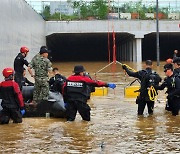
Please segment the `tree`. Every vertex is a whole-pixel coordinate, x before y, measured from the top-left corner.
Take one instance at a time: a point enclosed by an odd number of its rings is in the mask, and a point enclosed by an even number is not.
[[[83,1],[80,7],[80,14],[84,20],[85,19],[88,17],[89,10],[88,5],[84,2]]]
[[[50,19],[51,15],[50,14],[50,6],[46,5],[43,10],[42,15],[42,17],[46,20]]]
[[[105,19],[107,17],[108,9],[107,2],[104,0],[95,0],[93,1],[92,1],[88,3],[80,1],[74,1],[73,4],[73,8],[77,10],[79,10],[80,14],[83,19],[85,19],[89,16],[93,16],[98,18],[99,19]]]
[[[94,13],[94,15],[100,19],[105,19],[107,17],[108,9],[107,2],[103,0],[94,0],[92,3],[92,9]]]

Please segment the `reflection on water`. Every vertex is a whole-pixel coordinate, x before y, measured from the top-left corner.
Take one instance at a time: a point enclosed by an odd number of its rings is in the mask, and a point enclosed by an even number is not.
[[[114,153],[180,153],[180,116],[175,117],[171,116],[171,113],[164,111],[165,103],[165,98],[164,91],[161,92],[159,97],[160,103],[156,102],[153,116],[148,116],[146,109],[144,117],[137,117],[137,106],[134,101],[134,99],[124,99],[124,86],[134,79],[126,76],[121,68],[121,66],[117,64],[116,71],[119,74],[97,74],[96,78],[104,81],[117,83],[117,88],[114,90],[109,89],[108,96],[96,97],[92,97],[90,101],[88,102],[92,109],[91,112],[91,121],[89,122],[82,121],[80,115],[77,115],[75,122],[68,122],[64,119],[58,119],[52,118],[48,119],[44,118],[24,118],[22,124],[15,124],[11,123],[8,125],[0,125],[0,153],[75,153],[103,153],[107,154]],[[74,65],[79,64],[83,64],[88,72],[95,78],[94,73],[108,64],[104,62],[92,62],[74,63],[53,63],[54,67],[58,67],[63,75],[67,76],[71,75]],[[162,76],[164,76],[162,69],[163,64],[159,67],[155,67],[155,70]],[[144,66],[141,64],[129,63],[130,66],[136,69]],[[112,71],[108,67],[105,71]]]

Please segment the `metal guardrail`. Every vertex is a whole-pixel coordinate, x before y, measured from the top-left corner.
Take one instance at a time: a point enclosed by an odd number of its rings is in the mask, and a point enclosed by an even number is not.
[[[124,19],[141,19],[140,16],[141,13],[140,12],[138,4],[139,3],[141,2],[141,6],[148,8],[152,8],[155,9],[156,4],[156,0],[152,0],[150,1],[146,0],[142,0],[142,3],[140,0],[135,0],[131,1],[127,0],[110,0],[110,7],[112,8],[113,12],[110,12],[112,13],[108,15],[109,18]],[[166,17],[163,17],[167,19],[179,20],[180,18],[180,0],[159,0],[159,9],[162,10],[164,9],[166,12]],[[25,0],[31,7],[39,13],[42,13],[44,9],[47,4],[51,9],[51,4],[54,2],[59,5],[59,6],[64,5],[63,2],[67,2],[68,6],[72,8],[72,3],[73,1],[57,0],[43,0],[39,1],[35,0]],[[148,10],[150,11],[144,9],[145,13],[145,19],[155,19],[155,16],[153,15],[155,11],[153,13],[152,10]],[[122,8],[125,7],[129,7],[129,6],[133,7],[133,12],[135,12],[139,14],[140,15],[136,15],[136,17],[132,17],[131,11],[127,12],[129,11]],[[56,7],[56,11],[61,11],[61,9],[57,9]],[[86,3],[91,3],[91,1],[86,1]],[[65,8],[68,9],[68,8],[69,7]],[[77,0],[73,0],[75,1]]]

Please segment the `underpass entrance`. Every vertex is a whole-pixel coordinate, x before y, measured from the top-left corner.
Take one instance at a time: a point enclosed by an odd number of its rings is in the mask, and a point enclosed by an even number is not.
[[[52,61],[108,61],[108,33],[55,33],[46,37],[47,47],[52,51],[51,55],[52,57]],[[180,50],[180,33],[160,33],[160,60],[164,60],[171,57],[172,59],[173,52],[175,49]],[[132,61],[133,54],[128,54],[129,50],[133,44],[128,42],[133,42],[135,39],[134,35],[127,33],[116,33],[117,59],[119,61]],[[152,33],[144,36],[142,40],[142,61],[149,59],[156,61],[156,33]],[[112,37],[112,33],[110,33],[110,39],[111,61],[113,60],[112,58],[113,42]],[[119,47],[122,50],[118,50]]]
[[[173,52],[175,49],[180,50],[180,33],[160,33],[160,39],[159,37],[160,43],[160,60],[163,61],[169,58],[173,58]],[[142,54],[143,60],[150,59],[156,61],[156,33],[150,33],[152,34],[147,34],[142,41]]]

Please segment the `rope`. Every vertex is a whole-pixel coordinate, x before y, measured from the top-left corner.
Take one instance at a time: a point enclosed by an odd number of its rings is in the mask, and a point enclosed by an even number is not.
[[[152,85],[149,89],[148,87],[148,95],[150,100],[153,101],[157,100],[157,96],[158,96],[157,92],[153,86]]]
[[[95,75],[100,72],[114,63],[116,64],[117,63],[121,65],[124,65],[129,69],[135,72],[138,72],[132,68],[128,65],[127,64],[123,64],[120,62],[115,60],[115,61],[112,62],[107,65],[101,69],[99,70],[95,73],[94,72]]]
[[[95,76],[97,72],[98,74],[100,72],[109,66],[113,63],[115,62],[112,62],[110,63],[95,73]]]
[[[122,64],[124,65],[130,70],[134,71],[132,72],[138,72],[132,68],[128,65],[126,64]]]

